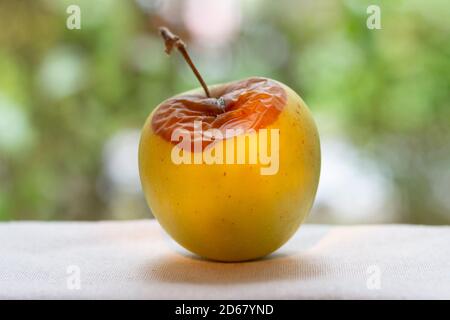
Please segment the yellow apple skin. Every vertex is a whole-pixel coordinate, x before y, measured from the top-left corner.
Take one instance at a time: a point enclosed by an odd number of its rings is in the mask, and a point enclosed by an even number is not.
[[[208,259],[227,262],[251,260],[265,256],[282,246],[297,230],[308,214],[312,206],[318,185],[320,172],[320,143],[317,129],[311,114],[303,100],[293,90],[278,82],[286,91],[287,96],[286,105],[275,121],[266,128],[280,129],[279,142],[279,172],[274,175],[260,175],[260,164],[187,164],[175,165],[171,159],[171,152],[174,145],[153,132],[151,123],[154,112],[148,117],[143,129],[139,149],[139,167],[141,180],[146,199],[155,217],[171,237],[188,250]]]

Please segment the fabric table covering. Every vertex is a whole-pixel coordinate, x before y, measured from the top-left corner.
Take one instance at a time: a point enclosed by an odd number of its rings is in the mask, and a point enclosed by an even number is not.
[[[0,299],[251,299],[450,299],[450,226],[435,227],[429,226],[392,225],[351,226],[303,225],[292,239],[275,253],[261,260],[242,263],[223,263],[207,261],[185,251],[167,236],[155,220],[84,222],[9,222],[0,224]]]

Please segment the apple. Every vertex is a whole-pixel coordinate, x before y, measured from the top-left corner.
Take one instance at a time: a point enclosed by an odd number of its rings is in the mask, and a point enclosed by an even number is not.
[[[289,87],[272,79],[257,77],[207,87],[189,57],[182,41],[165,28],[161,28],[161,34],[166,42],[166,50],[169,54],[174,46],[182,53],[199,79],[204,91],[200,88],[170,98],[158,105],[149,116],[143,128],[139,148],[139,171],[146,199],[155,217],[171,237],[186,249],[205,258],[221,261],[244,261],[262,257],[278,249],[295,233],[311,209],[318,185],[320,172],[320,146],[318,132],[312,116],[303,100]]]

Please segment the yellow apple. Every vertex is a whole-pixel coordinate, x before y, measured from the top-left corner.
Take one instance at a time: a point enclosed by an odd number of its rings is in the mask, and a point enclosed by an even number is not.
[[[318,132],[311,114],[303,100],[286,85],[271,79],[254,77],[248,79],[210,87],[211,97],[206,97],[197,89],[166,100],[154,109],[143,127],[139,150],[139,167],[141,180],[146,199],[155,217],[171,237],[188,250],[208,259],[223,261],[244,261],[262,257],[278,249],[294,234],[310,211],[318,185],[320,170],[320,146]],[[179,128],[189,132],[195,141],[194,121],[202,121],[201,130],[214,129],[223,136],[211,141],[202,141],[201,148],[195,150],[193,141],[180,147],[180,136],[172,142],[175,133]],[[248,161],[255,150],[249,141],[257,141],[270,130],[279,133],[277,140],[272,135],[268,142],[273,162],[272,171],[267,174],[268,163],[262,161],[261,144],[256,154],[257,162]],[[244,163],[227,163],[226,156],[231,156],[236,162],[239,146],[244,148],[245,159]],[[218,150],[223,150],[224,162],[210,163],[212,147],[216,157]],[[226,144],[232,140],[237,141],[240,135],[248,138],[246,145]],[[185,159],[193,159],[192,164],[180,163],[174,156],[182,154]],[[228,136],[225,131],[231,128],[241,128],[243,132]]]

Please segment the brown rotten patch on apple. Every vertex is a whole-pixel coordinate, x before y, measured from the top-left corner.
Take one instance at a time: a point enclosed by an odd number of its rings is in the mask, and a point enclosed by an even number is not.
[[[230,138],[228,129],[233,129],[236,134],[238,129],[245,133],[254,130],[266,128],[275,121],[286,103],[286,94],[284,89],[273,81],[263,78],[251,78],[240,81],[218,86],[212,88],[210,98],[200,94],[189,94],[171,98],[163,102],[153,116],[152,121],[152,128],[154,132],[166,140],[175,144],[179,142],[170,140],[175,130],[188,130],[191,134],[191,145],[197,139],[201,138],[203,149],[213,142],[206,134],[209,129],[218,129],[223,137]],[[197,132],[201,129],[202,136],[194,135],[194,125],[195,121],[201,121],[202,128],[197,128]]]
[[[287,98],[285,90],[277,83],[269,79],[258,77],[253,77],[239,81],[215,86],[209,89],[190,58],[183,41],[166,28],[159,28],[166,45],[166,51],[169,55],[174,47],[179,50],[193,71],[205,91],[205,95],[199,94],[184,94],[164,101],[155,112],[152,119],[152,128],[155,133],[174,144],[178,144],[178,141],[172,141],[172,134],[177,130],[185,130],[191,134],[191,150],[194,150],[193,146],[196,139],[202,139],[203,150],[210,144],[214,142],[206,133],[211,129],[218,129],[224,138],[231,138],[229,132],[240,130],[244,133],[265,128],[274,122],[278,117],[286,103]],[[201,121],[202,128],[194,128],[195,121]],[[197,130],[196,136],[193,131]],[[200,129],[202,134],[198,134]]]

